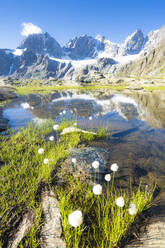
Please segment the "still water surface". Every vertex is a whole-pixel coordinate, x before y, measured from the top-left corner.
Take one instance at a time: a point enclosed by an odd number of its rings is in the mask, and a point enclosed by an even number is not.
[[[44,95],[29,95],[13,100],[4,107],[3,116],[9,120],[9,124],[11,128],[25,127],[30,120],[38,124],[50,119],[54,119],[57,123],[64,119],[76,119],[79,128],[88,129],[96,129],[100,126],[106,127],[109,131],[113,133],[112,137],[108,139],[109,153],[109,163],[117,162],[122,170],[122,176],[124,181],[124,175],[136,175],[157,181],[161,187],[165,187],[165,93],[161,92],[157,93],[150,93],[118,94],[120,93],[114,94],[106,92],[75,92],[69,91],[65,92],[58,92],[43,96]],[[30,107],[25,109],[22,104],[24,103],[28,103]],[[64,115],[63,110],[67,111]]]

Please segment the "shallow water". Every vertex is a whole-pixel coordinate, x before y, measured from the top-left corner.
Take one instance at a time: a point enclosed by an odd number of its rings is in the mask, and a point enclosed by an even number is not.
[[[39,95],[30,95],[13,100],[4,107],[3,112],[3,116],[9,120],[9,126],[12,128],[25,127],[29,121],[33,121],[37,124],[41,123],[51,118],[55,120],[55,122],[59,122],[63,119],[76,119],[79,128],[88,129],[96,129],[100,126],[103,126],[113,133],[112,137],[108,139],[109,153],[109,165],[115,161],[119,164],[121,173],[118,177],[122,177],[123,182],[128,179],[128,176],[137,176],[146,178],[148,180],[156,180],[163,188],[165,184],[165,93],[135,93],[130,95],[126,94],[113,94],[106,92],[67,92],[53,93],[45,96]],[[24,109],[21,104],[27,102],[30,108]],[[62,113],[65,109],[66,114]]]

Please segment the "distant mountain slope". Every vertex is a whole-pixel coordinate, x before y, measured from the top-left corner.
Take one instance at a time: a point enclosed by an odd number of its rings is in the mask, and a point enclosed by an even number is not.
[[[150,33],[147,37],[146,43],[139,57],[136,61],[124,65],[119,68],[116,73],[119,75],[125,75],[125,76],[129,75],[133,75],[142,76],[146,75],[150,76],[157,75],[162,76],[160,75],[165,75],[165,27],[164,25],[161,29]]]
[[[150,32],[145,38],[142,31],[138,29],[125,39],[125,41],[121,44],[114,43],[103,36],[98,35],[95,38],[87,35],[76,37],[71,40],[63,47],[52,37],[48,33],[38,34],[32,34],[27,37],[22,42],[15,50],[8,49],[0,49],[0,76],[2,77],[9,76],[15,78],[37,78],[39,79],[53,77],[57,79],[60,78],[72,80],[80,80],[85,77],[89,78],[92,75],[105,75],[109,77],[112,75],[122,75],[126,76],[135,75],[141,76],[146,75],[150,75],[163,74],[165,71],[165,26],[164,26],[158,30]]]

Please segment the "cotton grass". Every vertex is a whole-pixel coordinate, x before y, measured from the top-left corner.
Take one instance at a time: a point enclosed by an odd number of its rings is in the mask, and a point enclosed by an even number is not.
[[[95,169],[97,169],[99,166],[99,161],[95,161],[92,163],[92,167]]]
[[[68,220],[70,225],[76,228],[77,227],[81,225],[83,221],[83,219],[82,212],[79,210],[77,210],[73,212],[69,215]]]
[[[44,153],[44,149],[43,148],[39,148],[38,151],[39,154],[43,154]]]
[[[101,195],[102,193],[102,186],[100,184],[96,184],[98,185],[93,186],[93,193],[96,195]]]

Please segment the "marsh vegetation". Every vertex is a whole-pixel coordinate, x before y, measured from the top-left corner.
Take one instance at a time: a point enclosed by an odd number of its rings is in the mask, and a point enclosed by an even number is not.
[[[77,146],[82,142],[88,142],[94,139],[101,139],[107,137],[107,132],[102,128],[97,131],[96,135],[90,133],[72,132],[66,135],[59,135],[65,128],[73,125],[73,122],[62,122],[59,126],[52,121],[50,121],[39,126],[30,123],[25,129],[23,128],[18,131],[12,131],[6,136],[0,136],[0,161],[1,165],[0,172],[0,236],[1,246],[4,247],[8,240],[9,235],[19,222],[24,213],[31,211],[34,213],[34,224],[31,230],[20,244],[20,247],[40,247],[40,242],[39,240],[41,227],[43,222],[42,216],[41,199],[41,190],[46,187],[54,190],[60,203],[60,208],[63,219],[64,235],[68,247],[115,247],[122,239],[126,234],[128,229],[139,214],[150,206],[152,200],[153,188],[148,188],[147,192],[142,186],[135,192],[131,190],[123,191],[114,187],[114,180],[115,172],[112,171],[112,178],[111,182],[107,181],[103,185],[99,194],[95,194],[95,191],[91,189],[97,182],[89,179],[89,183],[84,182],[81,178],[73,178],[72,175],[65,175],[61,172],[65,182],[62,185],[58,183],[58,179],[56,172],[60,170],[60,166],[62,162],[69,154],[72,148]],[[71,226],[68,221],[69,214],[73,211],[78,209],[82,212],[83,220],[80,226],[76,227]],[[124,198],[124,207],[116,206],[116,199],[121,196]],[[132,202],[137,207],[135,212],[132,216],[128,210]]]

